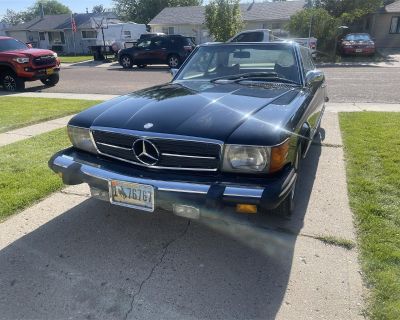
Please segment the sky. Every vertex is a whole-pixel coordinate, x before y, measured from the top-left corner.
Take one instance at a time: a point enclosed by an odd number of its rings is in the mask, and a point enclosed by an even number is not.
[[[82,13],[86,12],[86,8],[88,8],[90,13],[93,6],[99,4],[103,4],[104,7],[109,8],[113,6],[113,0],[58,0],[62,3],[70,8],[73,12],[78,13]],[[15,11],[19,11],[24,10],[32,5],[37,1],[34,0],[0,0],[0,16],[4,15],[7,9],[11,9]]]

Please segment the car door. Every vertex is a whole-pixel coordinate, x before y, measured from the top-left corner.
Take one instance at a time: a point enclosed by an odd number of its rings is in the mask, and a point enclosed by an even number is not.
[[[134,55],[134,63],[137,64],[145,64],[150,63],[150,57],[149,52],[150,54],[151,39],[146,39],[141,41],[140,41],[134,49],[135,54]]]
[[[167,40],[163,37],[155,37],[151,39],[151,43],[149,52],[148,53],[151,63],[156,63],[154,64],[161,63],[165,63],[167,59]]]
[[[308,108],[307,113],[307,121],[311,127],[311,131],[312,137],[319,126],[321,119],[326,97],[326,86],[324,77],[319,77],[321,78],[316,81],[310,84],[306,84],[310,93],[310,99]],[[305,76],[315,74],[319,71],[316,69],[309,49],[301,46],[300,49],[300,54],[303,66]]]

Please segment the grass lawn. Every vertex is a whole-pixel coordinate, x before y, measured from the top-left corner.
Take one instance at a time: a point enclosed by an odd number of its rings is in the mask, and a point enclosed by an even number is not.
[[[2,147],[0,147],[0,221],[19,210],[20,210],[43,198],[49,194],[63,187],[61,179],[49,169],[47,163],[50,157],[57,151],[70,145],[65,129],[60,129],[47,133],[19,142]]]
[[[93,56],[91,55],[87,55],[89,56],[61,56],[59,57],[62,63],[76,63],[85,61],[89,60],[93,60]]]
[[[54,99],[38,98],[16,97],[0,97],[0,133],[6,131],[40,122],[49,120],[76,113],[93,105],[102,102],[100,101],[76,100],[70,99]]]
[[[398,133],[400,126],[400,113],[387,113],[364,112],[360,113],[340,113],[340,122],[344,140],[347,165],[348,185],[350,197],[350,204],[356,217],[362,264],[367,283],[371,289],[371,295],[369,303],[369,314],[371,319],[387,319],[396,320],[400,319],[400,139]]]

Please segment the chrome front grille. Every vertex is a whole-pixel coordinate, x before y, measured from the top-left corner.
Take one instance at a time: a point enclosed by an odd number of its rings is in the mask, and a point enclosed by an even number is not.
[[[158,169],[185,170],[210,171],[217,171],[221,158],[222,143],[214,140],[158,134],[150,134],[136,131],[113,129],[100,129],[92,128],[91,133],[95,144],[100,154],[138,165]],[[153,152],[153,156],[157,156],[158,160],[154,163],[144,163],[139,159],[137,150],[132,147],[136,141],[140,143],[139,149],[143,140],[149,147],[154,146],[158,153]]]

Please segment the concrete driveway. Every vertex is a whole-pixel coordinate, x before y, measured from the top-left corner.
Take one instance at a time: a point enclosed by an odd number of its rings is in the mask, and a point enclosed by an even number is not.
[[[356,249],[348,250],[342,247],[327,245],[318,239],[322,235],[355,241],[351,212],[348,206],[342,144],[336,114],[327,113],[321,131],[322,141],[316,141],[302,165],[296,212],[290,221],[275,217],[245,217],[237,215],[221,219],[189,221],[164,211],[148,214],[115,206],[89,198],[86,186],[69,187],[0,224],[0,319],[255,319],[361,319],[363,290]],[[210,217],[218,217],[219,212],[209,212]]]

